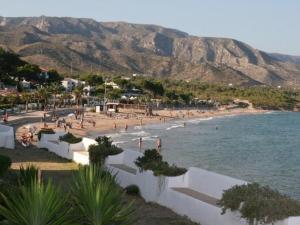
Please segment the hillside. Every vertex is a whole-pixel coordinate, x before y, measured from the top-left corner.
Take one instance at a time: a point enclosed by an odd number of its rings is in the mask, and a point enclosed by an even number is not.
[[[0,45],[17,53],[26,60],[46,68],[55,68],[64,73],[70,74],[72,63],[73,73],[93,71],[106,71],[126,74],[139,73],[158,77],[169,77],[188,80],[195,79],[207,82],[222,83],[232,83],[242,85],[253,85],[260,84],[290,86],[300,86],[300,65],[264,52],[257,50],[242,42],[231,39],[196,37],[180,31],[153,25],[143,25],[118,22],[99,22],[89,19],[46,17],[21,18],[8,18],[0,17]]]

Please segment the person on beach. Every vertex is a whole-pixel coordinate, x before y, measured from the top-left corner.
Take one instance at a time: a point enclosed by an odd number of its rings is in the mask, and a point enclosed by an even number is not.
[[[162,143],[161,138],[158,138],[157,141],[157,151],[160,153],[162,145]]]
[[[129,130],[128,129],[128,125],[126,123],[125,125],[125,131]]]
[[[183,126],[184,127],[186,127],[186,123],[184,121]]]
[[[63,126],[64,126],[64,130],[66,133],[67,129],[67,124],[65,122]]]
[[[142,137],[140,137],[139,140],[139,150],[141,153],[142,147]]]
[[[94,120],[92,122],[94,128],[96,126],[96,122]]]
[[[84,122],[83,117],[80,122],[80,128],[83,128],[83,124]]]
[[[3,118],[3,122],[6,123],[8,122],[8,114],[6,110],[4,112]]]

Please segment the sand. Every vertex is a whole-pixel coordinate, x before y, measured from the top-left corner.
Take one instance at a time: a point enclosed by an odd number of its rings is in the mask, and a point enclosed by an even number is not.
[[[67,117],[70,111],[65,113],[60,118],[65,118],[66,121],[72,123],[72,129],[68,129],[68,131],[75,135],[83,137],[96,133],[101,134],[117,132],[125,129],[126,125],[129,129],[135,126],[158,123],[162,123],[178,119],[182,120],[186,119],[215,117],[229,115],[241,115],[265,113],[267,111],[252,108],[242,109],[238,108],[234,109],[228,109],[224,108],[217,110],[170,110],[170,109],[155,111],[152,113],[156,116],[145,116],[140,112],[128,110],[119,110],[121,112],[111,117],[103,114],[90,112],[86,112],[84,118],[83,129],[80,125],[80,117],[76,121],[75,117]],[[44,125],[41,121],[44,112],[40,111],[35,112],[25,113],[20,115],[10,116],[8,125],[14,126],[16,130],[16,137],[18,141],[22,134],[27,132],[26,126],[30,124],[36,127],[39,131]],[[50,116],[47,119],[47,126],[54,129],[56,131],[64,131],[64,127],[58,128],[56,127],[56,123],[50,121]],[[93,121],[95,122],[95,126],[93,125]]]

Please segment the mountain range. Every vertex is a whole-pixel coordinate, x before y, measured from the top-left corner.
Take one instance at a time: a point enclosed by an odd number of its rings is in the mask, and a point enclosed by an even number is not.
[[[92,19],[78,18],[63,18],[42,16],[40,17],[0,17],[0,46],[17,53],[25,60],[45,68],[54,68],[67,75],[98,71],[119,74],[143,74],[151,76],[187,80],[199,80],[204,82],[242,85],[246,86],[255,85],[263,85],[300,87],[300,57],[269,53],[254,48],[237,40],[226,38],[200,37],[190,35],[181,31],[154,25],[146,25],[121,22],[98,22]]]

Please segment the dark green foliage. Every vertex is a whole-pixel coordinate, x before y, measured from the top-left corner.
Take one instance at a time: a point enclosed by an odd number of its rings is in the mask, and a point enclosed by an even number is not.
[[[275,191],[268,187],[263,187],[256,183],[246,185],[236,186],[228,190],[224,191],[222,198],[219,203],[222,208],[223,214],[228,210],[235,211],[239,211],[242,218],[246,219],[249,225],[266,224],[272,224],[277,221],[285,219],[291,216],[300,216],[300,203],[286,196],[281,194],[277,191]]]
[[[105,161],[106,158],[111,155],[115,155],[119,154],[123,152],[123,150],[114,145],[112,145],[112,140],[111,142],[110,138],[104,136],[102,137],[98,137],[95,139],[98,143],[98,145],[91,145],[89,148],[89,154],[90,162],[93,164],[98,164],[103,165]]]
[[[239,108],[248,108],[249,106],[249,104],[244,102],[239,102],[238,105]]]
[[[73,134],[68,132],[68,133],[64,135],[59,137],[59,140],[62,141],[66,142],[70,144],[73,144],[78,143],[82,141],[82,138],[75,137]]]
[[[153,171],[154,175],[157,176],[162,176],[160,175],[167,176],[179,176],[183,174],[187,171],[185,168],[181,168],[177,167],[174,165],[170,166],[167,162],[163,161],[162,156],[158,153],[156,149],[150,149],[145,151],[144,156],[140,157],[138,157],[135,163],[140,169],[142,171],[149,170]]]
[[[96,138],[95,141],[98,142],[99,145],[104,145],[106,147],[110,147],[112,146],[112,142],[111,138],[104,136],[100,136]]]
[[[24,168],[23,166],[20,167],[19,178],[19,183],[20,185],[24,185],[28,186],[34,181],[38,180],[38,170],[35,166],[31,165],[28,166]]]
[[[40,141],[42,134],[55,134],[54,130],[50,128],[42,128],[38,133],[38,138]]]
[[[10,168],[11,164],[12,163],[10,158],[6,156],[0,155],[0,177],[4,175],[7,171]]]
[[[133,212],[131,204],[124,204],[123,200],[123,194],[117,185],[115,180],[115,176],[110,175],[110,173],[106,171],[101,167],[96,165],[85,167],[81,167],[78,172],[74,177],[72,186],[72,195],[76,206],[78,221],[81,221],[81,224],[94,225],[114,225],[118,224],[123,225],[131,225],[132,223],[131,215]]]
[[[130,185],[126,187],[125,190],[126,194],[133,195],[139,195],[140,193],[139,187],[135,185]]]
[[[22,186],[19,188],[19,192],[9,191],[8,194],[1,193],[1,202],[3,202],[0,206],[0,215],[6,219],[4,224],[19,225],[46,225],[50,224],[55,225],[68,225],[73,224],[72,221],[68,215],[71,208],[67,206],[67,195],[62,194],[62,192],[57,188],[53,186],[51,182],[45,185],[37,181],[33,181],[30,185],[26,186]]]
[[[103,77],[101,75],[89,74],[88,75],[82,76],[81,79],[85,81],[87,81],[85,82],[89,85],[94,86],[100,85],[104,83]]]

